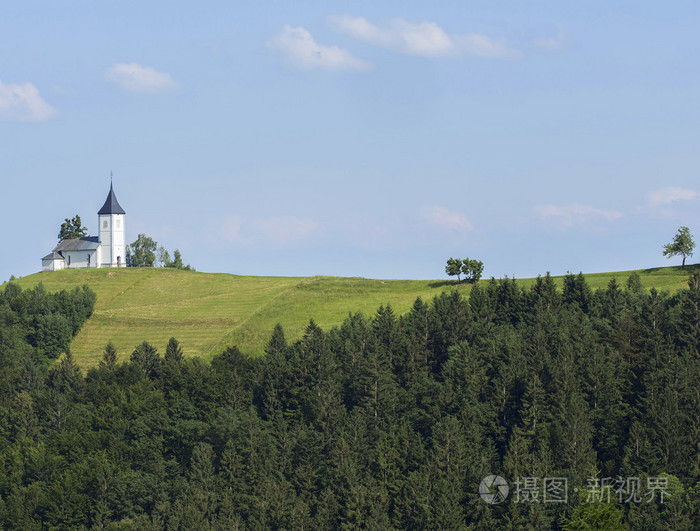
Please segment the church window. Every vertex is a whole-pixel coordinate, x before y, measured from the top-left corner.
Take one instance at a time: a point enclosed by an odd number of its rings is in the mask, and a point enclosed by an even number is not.
[[[122,220],[118,219],[116,221],[116,228],[120,228],[120,221]]]
[[[70,265],[71,263],[71,257],[72,256],[68,255],[67,265]]]
[[[108,228],[108,221],[105,219],[103,222],[103,228]]]

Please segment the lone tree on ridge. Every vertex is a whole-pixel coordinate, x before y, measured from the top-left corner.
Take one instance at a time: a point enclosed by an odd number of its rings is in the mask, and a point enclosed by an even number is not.
[[[687,255],[692,257],[695,244],[687,226],[681,226],[678,230],[671,243],[664,245],[663,255],[669,258],[678,255],[682,255],[682,266],[684,266]]]

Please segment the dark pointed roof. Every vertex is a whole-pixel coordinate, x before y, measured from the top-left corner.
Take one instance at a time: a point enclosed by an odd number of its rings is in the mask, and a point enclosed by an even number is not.
[[[125,212],[121,206],[120,206],[114,193],[112,184],[110,184],[110,189],[109,194],[102,208],[98,211],[98,215],[115,214],[125,214]]]

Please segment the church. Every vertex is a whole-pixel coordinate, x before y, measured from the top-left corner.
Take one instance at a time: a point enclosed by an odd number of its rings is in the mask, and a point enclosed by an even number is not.
[[[89,236],[61,241],[50,254],[42,258],[42,271],[54,271],[62,269],[77,268],[125,267],[125,212],[117,200],[112,184],[110,184],[110,191],[104,204],[98,212],[99,236]]]

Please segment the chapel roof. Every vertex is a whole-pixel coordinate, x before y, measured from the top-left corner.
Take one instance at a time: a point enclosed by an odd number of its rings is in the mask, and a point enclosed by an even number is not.
[[[97,236],[88,236],[74,239],[67,239],[62,241],[54,248],[53,252],[70,251],[93,250],[98,248],[100,244]]]
[[[64,257],[56,251],[53,251],[50,253],[41,259],[43,260],[64,260]]]

